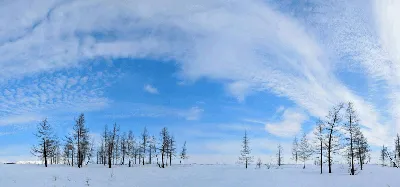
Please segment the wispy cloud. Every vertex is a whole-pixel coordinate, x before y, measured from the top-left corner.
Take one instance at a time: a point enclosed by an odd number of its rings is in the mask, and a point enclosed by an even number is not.
[[[147,84],[144,86],[144,90],[149,93],[154,94],[159,94],[158,89],[151,85]]]
[[[72,73],[62,74],[64,73],[44,74],[40,76],[31,77],[20,80],[11,81],[6,84],[0,84],[1,91],[0,94],[0,117],[1,115],[0,125],[6,125],[25,124],[39,121],[46,117],[46,115],[74,111],[81,112],[100,109],[108,105],[109,101],[103,94],[110,77],[115,77],[114,75],[103,73],[89,73],[83,76]]]
[[[197,106],[194,106],[187,109],[181,109],[170,107],[156,105],[152,105],[139,103],[129,103],[130,108],[128,113],[125,109],[125,111],[104,115],[108,118],[114,118],[118,119],[129,118],[152,118],[171,117],[175,117],[180,118],[191,121],[200,119],[202,114],[205,110]]]
[[[268,132],[276,136],[281,137],[292,137],[300,132],[302,124],[308,119],[308,116],[303,112],[299,110],[289,108],[289,109],[284,110],[282,115],[281,117],[281,121],[275,122],[270,122],[266,123],[265,128]]]

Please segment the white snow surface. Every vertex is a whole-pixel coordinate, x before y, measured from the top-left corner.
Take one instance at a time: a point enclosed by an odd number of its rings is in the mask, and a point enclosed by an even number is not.
[[[157,187],[161,186],[166,187],[253,187],[265,186],[272,187],[378,187],[392,187],[399,186],[397,179],[400,174],[400,169],[395,168],[383,167],[376,165],[368,165],[355,176],[349,176],[346,166],[336,165],[331,175],[326,172],[321,175],[317,166],[308,166],[303,170],[301,165],[286,165],[279,168],[275,167],[268,169],[264,167],[260,169],[255,169],[253,164],[246,170],[243,166],[231,165],[178,165],[162,169],[155,166],[137,166],[130,168],[126,166],[119,166],[109,169],[101,165],[90,165],[80,169],[62,165],[54,165],[46,168],[42,165],[0,165],[0,187],[23,187],[27,186],[32,187],[82,187],[86,186],[103,187]]]

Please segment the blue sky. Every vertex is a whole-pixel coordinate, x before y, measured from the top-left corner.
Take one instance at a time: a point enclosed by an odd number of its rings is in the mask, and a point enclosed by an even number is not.
[[[331,107],[340,102],[353,101],[359,113],[364,132],[372,146],[392,143],[393,136],[399,131],[400,97],[400,35],[400,21],[393,19],[399,16],[400,3],[387,0],[338,0],[281,1],[269,0],[226,1],[222,0],[132,0],[124,1],[96,0],[78,1],[44,0],[29,2],[21,0],[6,1],[0,2],[0,160],[22,160],[33,159],[29,152],[34,139],[33,133],[37,122],[47,117],[59,136],[63,136],[71,130],[75,117],[84,112],[93,137],[98,137],[105,124],[118,123],[124,131],[131,129],[138,135],[145,126],[156,136],[162,127],[168,127],[181,145],[186,139],[192,162],[236,162],[240,147],[240,140],[245,128],[249,131],[252,141],[253,154],[271,160],[279,142],[284,146],[285,154],[290,155],[290,145],[294,136],[310,132],[317,118],[324,118]]]

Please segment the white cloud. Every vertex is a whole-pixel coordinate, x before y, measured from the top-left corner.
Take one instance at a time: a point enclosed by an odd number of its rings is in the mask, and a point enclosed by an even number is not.
[[[293,137],[301,131],[301,127],[302,123],[308,119],[307,115],[306,115],[301,111],[293,109],[286,109],[283,113],[281,117],[281,121],[273,123],[268,123],[265,125],[265,129],[270,133],[276,136],[283,137]]]
[[[76,112],[82,112],[101,109],[108,105],[109,100],[103,96],[103,90],[107,87],[105,82],[108,82],[110,77],[116,77],[115,75],[104,73],[100,76],[97,74],[89,73],[83,77],[84,81],[77,81],[82,77],[66,74],[43,74],[42,76],[32,77],[22,81],[11,81],[6,84],[0,84],[0,88],[4,91],[0,93],[0,125],[5,125],[28,124],[35,123],[45,118],[48,114],[56,115],[60,113],[75,111]]]
[[[187,120],[191,120],[191,121],[200,119],[201,115],[204,111],[205,110],[199,107],[195,106],[191,108],[190,109],[188,112],[184,112],[180,115],[185,116],[185,117]]]
[[[144,90],[149,93],[154,94],[159,94],[158,89],[151,85],[147,84],[144,86]]]
[[[205,110],[197,106],[194,106],[187,109],[181,109],[170,107],[163,106],[153,105],[138,103],[129,103],[129,109],[135,109],[128,112],[126,110],[119,113],[110,114],[106,115],[106,117],[111,118],[133,118],[137,117],[142,118],[148,118],[171,117],[176,117],[185,119],[191,121],[200,119],[202,114]]]

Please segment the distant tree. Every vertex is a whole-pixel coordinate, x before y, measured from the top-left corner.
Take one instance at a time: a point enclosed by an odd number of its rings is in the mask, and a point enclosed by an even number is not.
[[[118,132],[115,136],[114,148],[113,155],[113,163],[115,166],[120,158],[120,135]]]
[[[349,158],[350,166],[350,174],[353,175],[355,174],[354,162],[355,156],[355,150],[356,146],[354,144],[356,138],[355,136],[358,131],[360,131],[358,123],[359,121],[356,112],[354,108],[354,104],[350,102],[349,102],[346,109],[346,113],[345,115],[346,121],[343,126],[346,133],[346,138],[348,148],[346,150],[348,151],[347,154]]]
[[[311,146],[309,142],[308,141],[307,135],[304,133],[299,146],[299,157],[302,162],[303,160],[303,169],[305,169],[305,162],[311,158],[313,151]]]
[[[167,154],[169,145],[169,133],[166,127],[164,127],[160,133],[161,138],[160,143],[160,147],[159,149],[160,151],[162,161],[160,166],[159,164],[160,169],[161,168],[165,168],[164,157]]]
[[[180,155],[181,160],[183,160],[183,161],[187,159],[188,158],[187,154],[186,141],[185,141],[182,148]]]
[[[86,161],[86,165],[87,165],[91,162],[93,155],[94,157],[95,147],[95,142],[93,137],[88,141],[89,145],[88,143],[88,148],[85,152]]]
[[[155,137],[154,136],[150,136],[152,137],[149,137],[148,146],[149,160],[149,164],[152,164],[152,160],[155,156],[156,158],[157,153],[157,149],[156,147],[157,141]]]
[[[380,159],[382,163],[382,166],[386,166],[386,161],[387,153],[386,155],[387,149],[388,148],[383,145],[381,150],[380,153]]]
[[[242,147],[241,154],[239,158],[240,163],[244,163],[245,165],[246,170],[251,162],[253,162],[253,157],[251,155],[251,150],[249,146],[249,139],[247,135],[247,131],[245,131],[245,134],[242,141]]]
[[[363,171],[363,166],[366,162],[369,157],[370,148],[369,147],[367,140],[362,133],[360,129],[358,129],[355,134],[355,138],[354,142],[355,146],[355,154],[357,157],[359,161],[361,171],[362,169]]]
[[[54,133],[52,128],[48,122],[45,118],[41,123],[39,123],[37,127],[37,131],[35,134],[38,140],[38,144],[33,146],[32,149],[31,153],[35,156],[39,157],[39,158],[44,160],[45,167],[49,166],[48,165],[48,158],[52,148],[54,144]]]
[[[176,154],[176,145],[174,136],[171,135],[169,141],[168,151],[170,166],[172,165],[172,156],[173,158]]]
[[[102,156],[102,163],[104,166],[108,163],[107,162],[108,146],[107,148],[108,144],[108,130],[107,125],[105,125],[104,130],[102,134],[102,138],[103,144],[102,148],[103,148],[102,154],[101,158]]]
[[[343,102],[330,110],[328,115],[327,117],[325,129],[326,133],[326,138],[327,140],[326,145],[327,155],[326,155],[328,163],[329,173],[332,173],[332,168],[333,160],[332,156],[338,152],[341,148],[341,146],[339,140],[339,135],[340,137],[339,130],[340,124],[342,120],[341,111],[344,107],[344,106]]]
[[[143,133],[141,135],[142,142],[141,143],[141,149],[142,163],[144,166],[145,162],[145,157],[147,146],[149,140],[148,139],[149,137],[148,132],[146,127],[145,126]]]
[[[276,157],[277,155],[277,165],[280,166],[283,164],[283,146],[282,148],[281,144],[278,144],[277,150],[278,148],[277,152]]]
[[[125,165],[125,158],[127,154],[127,138],[126,133],[123,133],[121,137],[120,143],[121,157],[121,165]]]
[[[297,138],[296,135],[293,141],[292,148],[292,158],[296,163],[297,165],[298,159],[299,147]]]
[[[395,156],[398,167],[400,164],[400,138],[399,134],[397,134],[395,140]]]
[[[322,175],[323,169],[323,153],[324,145],[323,147],[324,141],[324,131],[325,127],[323,122],[320,120],[319,119],[316,123],[316,128],[315,126],[314,134],[316,138],[316,143],[317,151],[319,154],[319,158],[320,172]]]
[[[257,167],[260,168],[261,168],[262,162],[260,158],[259,157],[256,163]]]
[[[73,168],[74,164],[75,149],[73,135],[67,135],[65,138],[64,153],[65,151],[64,155],[65,154],[68,161],[68,164],[72,166]],[[69,162],[69,157],[71,157],[71,162]]]
[[[134,155],[134,148],[135,144],[134,135],[132,131],[131,130],[128,132],[127,143],[127,155],[129,160],[128,161],[128,167],[131,167],[132,161],[131,161]]]
[[[85,125],[85,118],[83,112],[76,121],[74,128],[74,136],[76,144],[77,150],[77,162],[78,168],[81,168],[85,159],[86,155],[87,155],[90,148],[89,145],[89,132],[86,126]]]
[[[112,166],[112,160],[116,137],[119,131],[119,126],[115,123],[113,127],[112,131],[107,133],[107,147],[106,145],[108,152],[107,150],[108,160],[108,167],[111,168]]]

